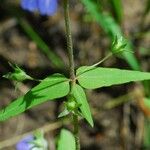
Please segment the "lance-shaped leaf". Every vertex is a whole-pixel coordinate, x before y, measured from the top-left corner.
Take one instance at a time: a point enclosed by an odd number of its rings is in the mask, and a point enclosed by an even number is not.
[[[75,145],[75,139],[72,133],[69,131],[65,129],[62,129],[60,133],[60,137],[58,139],[57,150],[76,150]]]
[[[72,89],[72,93],[78,104],[82,106],[79,107],[83,116],[93,128],[93,121],[89,105],[86,98],[86,95],[82,87],[77,84],[74,84]]]
[[[137,81],[150,80],[150,73],[137,71],[123,70],[114,68],[110,68],[94,67],[93,68],[86,66],[84,66],[77,69],[77,79],[81,86],[88,89],[95,89],[97,88],[110,86],[120,84],[126,83],[134,81]]]
[[[69,85],[69,81],[67,78],[60,74],[55,74],[51,76],[50,76],[45,79],[38,85],[33,88],[23,96],[17,99],[8,105],[7,107],[0,111],[0,121],[6,120],[7,119],[11,117],[19,114],[23,112],[28,109],[32,108],[32,107],[42,103],[49,100],[53,100],[67,95],[68,94],[70,89]]]

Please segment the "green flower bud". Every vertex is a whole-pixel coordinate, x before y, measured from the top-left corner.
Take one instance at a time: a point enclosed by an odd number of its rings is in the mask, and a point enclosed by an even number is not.
[[[33,78],[28,75],[20,68],[16,65],[13,65],[9,63],[11,67],[12,67],[14,71],[12,72],[10,72],[5,75],[3,75],[3,77],[8,79],[13,80],[20,82],[21,82],[28,79],[31,80],[33,80]]]
[[[111,50],[113,54],[117,54],[124,51],[127,45],[127,42],[126,41],[122,36],[118,37],[116,36],[112,44],[111,49]]]
[[[79,116],[83,116],[82,115],[78,109],[81,105],[82,104],[78,104],[76,101],[76,100],[73,95],[70,94],[67,98],[67,100],[68,101],[64,102],[64,106],[65,108],[58,116],[58,118],[67,116],[67,115],[71,114],[75,114]]]
[[[65,104],[68,111],[74,111],[75,110],[79,107],[80,107],[78,103],[76,102],[75,98],[71,95],[69,95],[68,98],[68,100]]]
[[[69,101],[65,104],[67,104],[67,109],[70,111],[74,111],[72,110],[76,109],[76,102],[74,101]]]

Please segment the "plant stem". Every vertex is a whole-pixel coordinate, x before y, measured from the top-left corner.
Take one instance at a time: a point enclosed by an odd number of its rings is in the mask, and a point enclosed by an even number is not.
[[[66,34],[67,42],[67,46],[69,61],[70,76],[71,82],[71,87],[70,92],[71,94],[72,88],[75,82],[75,78],[74,63],[73,45],[72,39],[71,28],[70,22],[69,7],[69,0],[64,0],[64,16],[65,20]],[[74,130],[74,134],[75,140],[76,150],[80,150],[79,134],[78,116],[75,114],[73,114],[73,120]]]
[[[72,37],[71,30],[70,22],[69,7],[69,0],[64,0],[64,12],[65,22],[66,32],[67,44],[67,48],[69,56],[67,57],[69,57],[69,61],[70,75],[71,79],[73,80],[75,79],[74,66],[74,62],[73,47]]]
[[[78,120],[78,116],[74,114],[73,113],[73,117],[74,131],[74,136],[75,140],[76,150],[80,150],[80,146],[79,133],[79,129]]]
[[[101,60],[95,64],[89,67],[95,67],[99,65],[112,56],[112,53],[109,53],[108,55]]]

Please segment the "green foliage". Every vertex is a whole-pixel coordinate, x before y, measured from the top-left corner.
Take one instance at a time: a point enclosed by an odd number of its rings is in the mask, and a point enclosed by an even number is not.
[[[60,74],[54,74],[41,81],[41,83],[33,88],[23,96],[17,99],[11,103],[4,109],[0,111],[0,121],[2,121],[19,114],[33,107],[49,100],[55,100],[64,96],[68,96],[68,100],[64,103],[65,107],[64,111],[59,115],[60,118],[69,114],[73,114],[76,118],[74,122],[75,136],[77,136],[76,129],[76,125],[78,125],[77,116],[83,116],[92,127],[94,125],[89,105],[86,96],[84,89],[82,87],[89,89],[93,89],[120,84],[136,81],[150,80],[150,73],[143,72],[137,71],[126,70],[122,70],[114,68],[110,68],[94,67],[98,65],[103,61],[101,61],[95,65],[91,66],[83,66],[78,69],[77,70],[75,79],[77,79],[78,83],[74,83],[74,79],[68,79],[64,76]],[[94,19],[109,36],[112,41],[114,40],[111,49],[112,53],[116,55],[123,55],[132,68],[136,70],[140,69],[139,65],[136,59],[132,53],[126,53],[125,51],[131,50],[132,48],[131,42],[125,39],[120,27],[109,13],[104,13],[98,8],[100,8],[97,4],[98,1],[92,0],[81,0],[86,7],[88,11]],[[47,56],[56,67],[61,68],[63,67],[63,63],[57,55],[52,51],[51,51],[47,45],[42,39],[34,30],[27,20],[23,19],[21,13],[15,14],[14,12],[15,17],[17,18],[18,22],[27,34]],[[62,129],[59,137],[57,149],[60,150],[75,150],[75,139],[70,131]],[[29,76],[21,69],[17,65],[13,66],[14,72],[9,73],[3,76],[8,79],[15,80],[20,82],[27,79],[34,80]],[[121,0],[110,0],[111,3],[115,11],[115,15],[120,23],[122,19],[122,9]],[[148,119],[145,123],[144,147],[150,147],[150,130],[149,125],[150,123]],[[44,136],[38,133],[34,136],[36,140],[31,143],[37,146],[41,147],[44,142]],[[145,99],[144,103],[149,109],[150,105],[149,100]],[[149,2],[148,6],[145,10],[146,15],[149,11]],[[67,45],[68,47],[72,44],[69,38]],[[70,64],[71,69],[73,68],[73,64]],[[68,37],[71,38],[71,37],[68,31]],[[106,60],[107,57],[102,60]],[[69,31],[69,26],[67,27]],[[70,87],[70,82],[72,82]],[[74,57],[70,58],[70,60]],[[121,52],[121,54],[118,53]]]
[[[87,101],[85,92],[84,91],[81,86],[77,85],[79,84],[74,84],[72,89],[72,93],[76,100],[79,105],[82,105],[79,107],[83,116],[88,122],[93,128],[93,121],[89,105]]]
[[[58,118],[65,117],[70,114],[70,113],[66,107],[58,116]]]
[[[66,96],[69,92],[69,80],[62,75],[60,74],[53,74],[45,79],[38,85],[33,88],[23,96],[19,98],[11,103],[4,109],[0,111],[0,121],[2,121],[19,114],[23,112],[28,109],[32,108],[32,107],[42,103],[49,100],[54,100],[61,97]]]
[[[91,0],[82,0],[82,2],[85,6],[87,10],[95,21],[99,24],[106,33],[112,38],[113,38],[117,35],[120,36],[122,35],[121,30],[119,26],[120,25],[117,25],[113,18],[108,14],[105,14],[100,11],[98,6],[96,2],[95,0],[95,2]]]
[[[88,0],[81,0],[82,2],[85,6],[87,10],[90,14],[91,16],[100,26],[108,35],[110,38],[112,42],[116,36],[121,37],[121,36],[124,37],[120,27],[115,21],[110,14],[106,13],[104,13],[101,11],[99,9],[96,1]],[[135,70],[140,70],[140,67],[138,63],[136,58],[135,57],[132,53],[124,52],[123,55],[126,60],[131,67]],[[127,41],[127,50],[132,50],[133,48],[133,47],[130,41]]]
[[[119,23],[123,22],[122,21],[123,15],[123,11],[122,0],[111,0],[112,7],[116,18]]]
[[[77,69],[77,78],[80,84],[85,88],[90,89],[94,89],[98,88],[103,87],[120,84],[126,83],[134,81],[137,81],[150,80],[150,73],[143,72],[137,71],[123,70],[114,68],[110,68],[94,67],[92,70],[90,66],[89,69],[90,67],[89,71],[87,66],[84,66]]]
[[[62,129],[60,133],[60,137],[59,137],[57,146],[57,150],[75,150],[76,149],[75,146],[75,140],[73,134],[69,131],[65,129]]]

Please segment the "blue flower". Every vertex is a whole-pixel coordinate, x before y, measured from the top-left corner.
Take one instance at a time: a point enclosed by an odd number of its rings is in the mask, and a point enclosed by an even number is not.
[[[34,140],[34,137],[31,135],[30,135],[26,137],[17,143],[16,148],[16,150],[30,150],[33,146],[33,144],[29,143]]]
[[[32,135],[30,135],[20,140],[16,145],[16,150],[32,150],[30,149],[35,150],[47,150],[48,148],[48,144],[46,140],[45,140],[42,132],[38,131],[37,131]]]
[[[21,5],[23,9],[33,12],[34,11],[39,11],[41,15],[54,15],[55,11],[56,13],[58,2],[58,0],[21,0]]]

